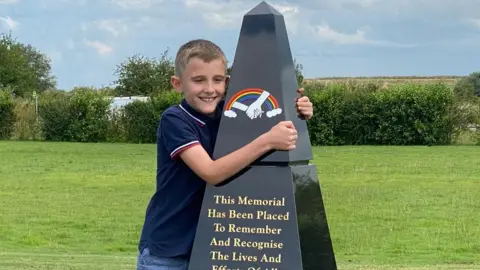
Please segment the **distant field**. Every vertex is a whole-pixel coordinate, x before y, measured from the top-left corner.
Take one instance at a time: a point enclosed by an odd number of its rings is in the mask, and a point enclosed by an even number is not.
[[[354,80],[361,82],[372,82],[384,84],[389,85],[387,84],[410,83],[430,83],[439,82],[447,84],[452,86],[460,79],[464,78],[466,76],[390,76],[379,76],[377,77],[331,77],[313,78],[305,79],[305,83],[317,82],[330,83],[350,81]]]
[[[339,269],[355,270],[379,269],[450,270],[480,269],[480,163],[479,146],[413,147],[365,147],[315,147],[313,163],[317,165]],[[0,269],[109,269],[113,270],[134,269],[137,243],[146,206],[154,188],[155,162],[155,145],[30,142],[0,141]]]

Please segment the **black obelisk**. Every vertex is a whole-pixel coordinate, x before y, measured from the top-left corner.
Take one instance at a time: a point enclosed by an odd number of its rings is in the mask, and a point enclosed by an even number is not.
[[[267,3],[262,2],[244,16],[232,70],[231,78],[215,147],[214,158],[219,158],[242,147],[269,130],[280,121],[289,120],[293,122],[299,134],[295,151],[275,151],[263,157],[221,186],[207,186],[200,216],[189,267],[189,270],[331,270],[337,268],[315,165],[308,165],[313,156],[306,122],[298,117],[295,105],[298,85],[285,24],[283,16]]]

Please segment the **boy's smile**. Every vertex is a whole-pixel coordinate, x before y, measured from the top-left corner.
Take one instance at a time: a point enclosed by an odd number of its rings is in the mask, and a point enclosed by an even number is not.
[[[226,78],[226,68],[225,63],[221,58],[207,62],[195,57],[194,57],[187,64],[181,78],[174,76],[172,79],[172,84],[176,90],[183,93],[185,99],[189,105],[199,112],[206,115],[210,115],[214,114],[218,104],[225,94]]]

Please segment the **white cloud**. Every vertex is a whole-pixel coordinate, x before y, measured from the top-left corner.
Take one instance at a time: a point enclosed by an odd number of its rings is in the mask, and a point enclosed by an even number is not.
[[[4,22],[3,23],[7,28],[8,29],[15,29],[20,24],[19,22],[12,19],[12,18],[8,16],[6,17],[0,17],[0,21]]]
[[[230,118],[235,118],[237,115],[235,111],[231,110],[228,110],[224,112],[224,115]]]
[[[480,19],[476,18],[467,18],[462,20],[464,21],[462,22],[466,23],[466,24],[476,28],[480,29]]]
[[[94,23],[97,27],[99,29],[110,33],[115,37],[119,36],[120,34],[125,32],[129,29],[127,25],[123,20],[119,19],[112,19],[110,20],[106,19],[102,19],[104,20],[95,21]]]
[[[189,9],[194,10],[196,14],[202,14],[202,18],[210,27],[218,29],[225,29],[230,28],[236,26],[240,24],[242,20],[242,16],[248,11],[248,7],[247,7],[242,3],[238,1],[224,2],[217,2],[214,0],[184,0],[184,5]]]
[[[382,4],[386,2],[382,0],[325,0],[320,2],[316,3],[320,8],[335,9],[356,8],[371,8],[378,5],[378,4]],[[402,1],[396,1],[401,3]],[[406,1],[404,0],[403,0],[404,3]]]
[[[359,29],[354,33],[343,33],[330,28],[330,26],[325,23],[314,27],[312,29],[316,37],[323,41],[341,45],[370,45],[381,46],[404,47],[413,47],[416,45],[410,44],[401,44],[386,40],[375,40],[367,38],[364,30]]]
[[[97,52],[98,54],[103,55],[107,55],[113,53],[113,51],[114,51],[112,47],[106,44],[99,41],[93,41],[85,40],[85,44],[90,47],[94,48]]]
[[[287,31],[293,34],[297,33],[299,25],[300,14],[300,10],[298,6],[289,5],[283,4],[272,4],[272,6],[284,16],[285,23],[287,28]]]
[[[19,0],[0,0],[0,4],[14,4],[19,2]]]
[[[228,2],[216,0],[183,0],[186,7],[191,10],[195,11],[196,14],[202,14],[202,19],[211,27],[217,29],[228,29],[238,27],[240,28],[244,15],[259,3],[252,3],[248,1],[233,0]],[[298,6],[291,5],[283,3],[271,3],[272,6],[284,16],[285,22],[289,32],[296,33],[299,23],[299,17],[300,11]]]
[[[143,16],[136,19],[130,18],[106,19],[101,19],[89,22],[84,22],[80,24],[80,30],[85,33],[90,31],[90,30],[94,29],[106,32],[110,34],[114,37],[118,37],[127,33],[132,34],[133,30],[134,29],[138,30],[139,28],[152,27],[157,30],[159,26],[154,24],[162,23],[157,20],[153,20],[151,17]],[[165,31],[172,30],[170,29],[165,29]]]
[[[133,9],[131,8],[144,9],[149,8],[154,5],[163,2],[163,0],[111,0],[112,3],[126,9]]]

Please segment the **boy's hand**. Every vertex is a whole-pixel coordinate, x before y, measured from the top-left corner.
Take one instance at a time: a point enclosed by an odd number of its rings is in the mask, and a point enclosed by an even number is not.
[[[283,121],[271,128],[271,130],[266,134],[268,142],[272,149],[279,150],[292,150],[296,148],[297,132],[292,122],[290,121]]]
[[[301,97],[297,98],[296,105],[298,116],[302,118],[303,119],[308,120],[312,118],[313,116],[313,104],[312,104],[307,96],[302,96],[304,90],[305,89],[301,88],[296,91],[301,95],[299,96]]]

